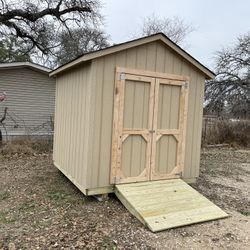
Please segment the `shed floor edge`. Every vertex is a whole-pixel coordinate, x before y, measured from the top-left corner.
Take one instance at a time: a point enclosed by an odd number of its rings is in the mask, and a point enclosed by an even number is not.
[[[88,187],[84,186],[84,187],[81,185],[69,174],[57,163],[54,161],[53,160],[53,165],[60,171],[61,171],[63,175],[69,179],[85,196],[101,195],[104,194],[115,193],[115,186],[116,185],[112,184],[106,186],[96,187],[95,188],[91,187],[92,188]],[[189,184],[191,184],[196,183],[197,179],[197,177],[192,177],[194,178],[183,178],[182,180]],[[158,180],[153,180],[156,181]]]

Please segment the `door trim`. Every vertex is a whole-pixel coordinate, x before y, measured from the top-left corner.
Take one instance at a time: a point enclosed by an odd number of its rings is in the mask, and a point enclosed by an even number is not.
[[[166,73],[164,73],[152,71],[143,70],[135,69],[120,67],[116,67],[116,72],[123,73],[124,73],[141,76],[146,76],[156,78],[162,78],[167,80],[188,81],[188,82],[190,81],[190,77],[188,76],[183,76]]]

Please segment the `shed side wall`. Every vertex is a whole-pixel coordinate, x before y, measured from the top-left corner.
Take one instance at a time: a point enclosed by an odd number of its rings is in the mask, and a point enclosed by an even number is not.
[[[88,165],[88,153],[89,135],[88,131],[90,125],[89,121],[90,107],[90,93],[91,89],[90,80],[90,65],[85,66],[81,66],[57,77],[56,92],[56,104],[55,127],[54,142],[53,159],[57,167],[75,184],[84,192],[86,184],[86,169]]]
[[[120,52],[96,59],[92,63],[93,84],[97,85],[93,94],[92,117],[91,124],[93,124],[90,132],[91,138],[91,151],[89,151],[89,156],[91,160],[91,167],[88,168],[87,176],[87,187],[92,188],[108,186],[110,182],[111,150],[112,134],[113,112],[113,106],[115,66],[154,71],[173,74],[190,76],[191,78],[189,94],[189,98],[186,142],[188,146],[186,147],[185,166],[184,178],[190,178],[197,177],[199,173],[200,145],[201,139],[202,115],[203,94],[204,88],[205,77],[189,63],[185,61],[179,56],[166,47],[160,42],[155,42]]]

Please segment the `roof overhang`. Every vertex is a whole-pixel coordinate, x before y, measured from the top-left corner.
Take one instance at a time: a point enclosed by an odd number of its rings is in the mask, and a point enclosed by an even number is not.
[[[208,80],[214,78],[215,74],[210,70],[193,57],[179,46],[173,42],[166,36],[162,33],[157,34],[146,37],[141,38],[123,43],[112,46],[107,48],[92,52],[87,53],[66,64],[61,66],[54,70],[50,73],[50,76],[54,76],[64,71],[81,63],[86,62],[93,59],[104,56],[124,50],[128,49],[145,44],[156,41],[162,41],[165,45],[169,47],[174,51],[193,65],[203,73]]]
[[[28,62],[15,62],[11,63],[0,63],[0,70],[2,69],[6,69],[21,68],[25,67],[26,68],[30,68],[36,71],[38,71],[42,73],[44,73],[49,75],[49,74],[51,71],[51,69],[45,67],[34,63]]]

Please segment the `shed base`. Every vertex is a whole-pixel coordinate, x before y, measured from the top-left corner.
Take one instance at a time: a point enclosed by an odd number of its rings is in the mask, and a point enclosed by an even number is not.
[[[109,186],[93,188],[86,189],[84,193],[86,196],[99,195],[111,193],[114,193],[115,191],[115,185],[111,185]],[[182,180],[186,182],[186,183],[191,184],[196,183],[197,179],[197,178],[193,177],[195,178],[187,178]]]

